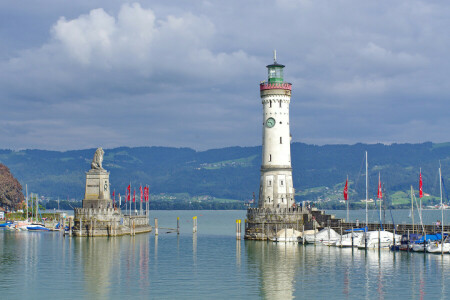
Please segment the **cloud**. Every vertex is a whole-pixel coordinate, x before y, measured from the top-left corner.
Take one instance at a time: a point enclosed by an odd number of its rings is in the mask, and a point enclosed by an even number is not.
[[[0,148],[38,148],[67,149],[99,146],[148,145],[185,146],[201,149],[235,145],[255,145],[261,143],[261,108],[258,83],[266,77],[265,66],[270,63],[272,50],[277,49],[279,61],[285,65],[285,79],[293,84],[290,122],[294,140],[313,143],[407,141],[449,141],[448,133],[435,129],[450,127],[450,122],[444,112],[450,108],[447,100],[450,94],[448,73],[450,40],[447,33],[449,4],[443,1],[432,2],[417,0],[364,2],[349,0],[336,1],[280,0],[265,5],[255,1],[241,2],[233,0],[222,2],[147,1],[126,3],[100,0],[65,3],[46,0],[41,4],[0,3],[0,18],[0,43],[5,46],[0,49],[0,105],[4,113],[0,121]],[[9,15],[17,22],[12,27]]]

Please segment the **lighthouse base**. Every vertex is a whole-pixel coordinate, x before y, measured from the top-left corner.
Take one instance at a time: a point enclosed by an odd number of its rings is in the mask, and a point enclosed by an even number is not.
[[[265,240],[270,239],[276,236],[277,232],[284,229],[293,229],[297,231],[317,229],[321,229],[327,226],[337,226],[344,220],[337,219],[332,215],[325,214],[325,212],[314,208],[310,209],[303,207],[297,207],[295,208],[248,208],[247,213],[247,217],[245,225],[245,234],[244,238],[248,240]]]

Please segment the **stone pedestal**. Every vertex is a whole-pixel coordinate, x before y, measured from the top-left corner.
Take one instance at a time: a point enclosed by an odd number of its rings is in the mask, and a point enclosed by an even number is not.
[[[102,148],[98,148],[95,154],[91,165],[91,169],[86,174],[85,196],[82,202],[82,208],[74,208],[74,224],[72,230],[72,236],[87,236],[91,237],[100,236],[116,236],[128,234],[133,235],[137,233],[151,232],[152,228],[149,224],[149,219],[148,215],[124,215],[119,208],[113,206],[113,202],[110,195],[109,172],[102,168],[103,154]]]
[[[112,201],[110,195],[109,174],[106,170],[98,169],[92,169],[86,173],[86,179],[85,194],[82,207],[84,208],[99,209],[103,209],[112,208]]]

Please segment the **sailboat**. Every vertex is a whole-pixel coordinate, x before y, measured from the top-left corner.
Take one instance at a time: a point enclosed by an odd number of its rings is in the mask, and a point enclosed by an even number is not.
[[[450,241],[448,238],[444,238],[444,217],[443,208],[444,210],[443,201],[442,181],[442,177],[441,166],[439,168],[440,194],[440,198],[441,214],[441,241],[439,242],[437,241],[433,243],[428,244],[426,247],[426,251],[430,253],[441,253],[441,254],[450,252]]]
[[[395,244],[396,245],[400,244],[401,236],[384,230],[381,221],[382,186],[381,185],[381,176],[379,173],[378,193],[377,197],[380,201],[380,208],[379,215],[381,230],[375,231],[364,232],[364,236],[357,245],[358,249],[383,248],[389,248]],[[366,229],[368,226],[368,167],[367,150],[366,153]]]

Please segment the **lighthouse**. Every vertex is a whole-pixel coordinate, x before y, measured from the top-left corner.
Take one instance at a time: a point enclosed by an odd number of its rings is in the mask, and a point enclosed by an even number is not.
[[[289,109],[291,94],[291,83],[284,82],[283,73],[284,65],[277,63],[276,54],[274,50],[274,60],[273,64],[267,65],[268,73],[268,80],[260,83],[260,94],[263,107],[263,119],[262,124],[263,128],[262,155],[259,200],[258,204],[259,208],[289,208],[293,206],[294,202],[294,191],[292,175],[290,144],[291,140],[289,118]]]

